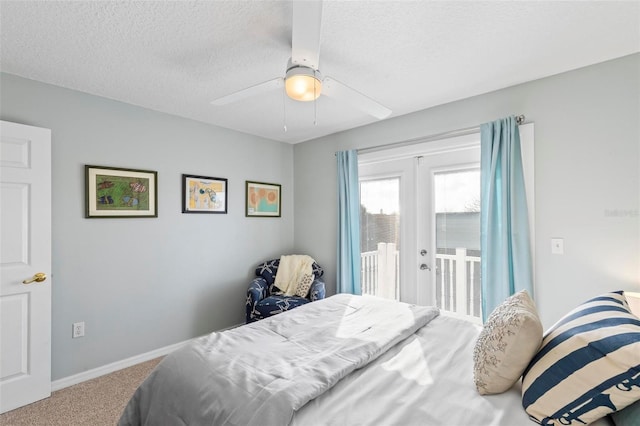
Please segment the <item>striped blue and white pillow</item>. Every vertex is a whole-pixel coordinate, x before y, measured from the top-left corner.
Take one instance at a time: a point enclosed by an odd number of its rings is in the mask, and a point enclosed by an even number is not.
[[[532,419],[543,425],[584,425],[625,407],[640,399],[640,320],[630,312],[622,291],[605,294],[587,301],[570,312],[549,329],[545,334],[541,348],[524,372],[522,387],[522,397],[523,407]]]

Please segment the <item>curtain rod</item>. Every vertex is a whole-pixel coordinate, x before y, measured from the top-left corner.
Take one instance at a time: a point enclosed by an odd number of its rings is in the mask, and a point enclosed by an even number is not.
[[[476,133],[480,131],[480,125],[466,128],[420,137],[402,141],[389,143],[365,148],[357,149],[358,154],[374,152],[385,149],[392,148],[414,145],[415,144],[426,142],[458,136],[464,136],[470,134]],[[522,125],[525,121],[525,115],[518,115],[515,117],[518,125]]]

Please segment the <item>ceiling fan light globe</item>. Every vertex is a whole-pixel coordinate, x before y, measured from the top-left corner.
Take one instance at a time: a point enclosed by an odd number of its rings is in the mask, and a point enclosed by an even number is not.
[[[320,80],[317,76],[318,72],[310,68],[304,67],[295,67],[287,71],[285,82],[285,90],[288,96],[292,99],[300,101],[312,101],[316,99],[320,96],[322,89],[322,84]]]

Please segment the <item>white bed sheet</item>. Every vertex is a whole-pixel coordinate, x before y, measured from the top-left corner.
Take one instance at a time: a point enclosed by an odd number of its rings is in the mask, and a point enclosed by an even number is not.
[[[352,373],[322,395],[304,406],[294,416],[292,425],[444,425],[449,426],[534,425],[522,407],[519,383],[503,394],[486,396],[478,395],[473,382],[473,347],[482,326],[443,313],[413,335],[397,345],[371,364]]]

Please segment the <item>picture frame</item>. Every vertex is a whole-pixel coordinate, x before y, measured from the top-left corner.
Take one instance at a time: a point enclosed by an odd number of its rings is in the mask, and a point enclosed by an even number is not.
[[[158,217],[157,200],[157,171],[89,165],[85,165],[85,218],[133,218]]]
[[[227,214],[228,198],[228,180],[224,178],[182,174],[182,213],[202,213]]]
[[[246,207],[245,212],[246,217],[281,217],[281,184],[250,181],[246,181],[245,202]]]

